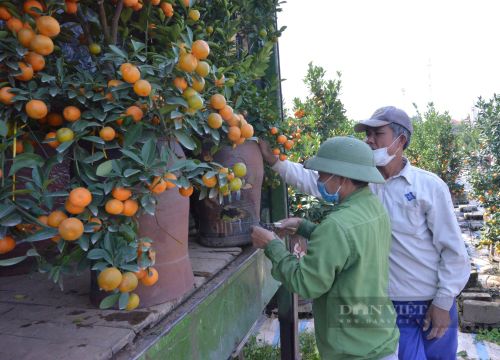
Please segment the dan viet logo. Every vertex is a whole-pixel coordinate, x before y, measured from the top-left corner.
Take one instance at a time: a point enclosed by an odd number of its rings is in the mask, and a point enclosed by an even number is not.
[[[408,303],[400,305],[394,305],[389,299],[366,299],[354,301],[348,301],[347,300],[339,301],[329,317],[329,322],[331,327],[347,326],[368,327],[386,325],[393,328],[397,313],[407,315],[409,325],[411,319],[425,314],[428,308],[427,304],[416,304]]]

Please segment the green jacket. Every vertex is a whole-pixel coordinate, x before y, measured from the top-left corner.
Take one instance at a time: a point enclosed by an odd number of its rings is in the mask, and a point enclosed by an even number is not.
[[[353,193],[340,203],[318,226],[304,219],[296,232],[309,239],[307,253],[299,260],[287,250],[281,240],[275,238],[266,246],[265,253],[272,263],[272,275],[288,289],[305,298],[312,298],[316,337],[318,349],[323,359],[379,359],[395,352],[398,344],[399,332],[396,326],[394,309],[387,295],[388,285],[388,262],[391,239],[390,221],[386,211],[376,196],[366,187]]]

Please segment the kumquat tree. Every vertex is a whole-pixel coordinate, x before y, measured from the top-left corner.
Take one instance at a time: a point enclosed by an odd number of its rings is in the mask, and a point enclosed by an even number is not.
[[[98,286],[110,294],[100,305],[104,308],[119,304],[119,308],[130,310],[138,306],[140,300],[133,291],[139,286],[154,286],[160,275],[155,268],[155,250],[151,238],[139,238],[137,218],[144,214],[155,215],[157,196],[167,191],[177,191],[188,198],[196,191],[200,198],[207,196],[220,199],[242,188],[237,172],[213,162],[211,156],[223,145],[237,146],[256,135],[268,132],[270,120],[278,116],[270,110],[277,84],[263,81],[274,45],[282,30],[276,30],[274,16],[278,1],[263,1],[259,13],[248,11],[253,1],[135,0],[46,0],[0,1],[0,266],[10,266],[31,258],[36,260],[39,271],[46,272],[49,278],[63,286],[63,275],[90,268],[98,273]],[[23,254],[9,256],[20,248],[27,249]],[[208,143],[209,152],[202,152]]]

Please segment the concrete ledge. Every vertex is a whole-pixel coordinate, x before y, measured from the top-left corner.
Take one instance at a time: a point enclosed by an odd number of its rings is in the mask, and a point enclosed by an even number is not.
[[[469,300],[464,300],[462,304],[462,314],[463,320],[473,323],[486,324],[491,324],[500,323],[500,303],[496,302],[485,301]]]
[[[491,302],[492,301],[492,297],[489,293],[481,292],[465,292],[460,295],[460,299],[464,301],[469,300],[474,300]]]

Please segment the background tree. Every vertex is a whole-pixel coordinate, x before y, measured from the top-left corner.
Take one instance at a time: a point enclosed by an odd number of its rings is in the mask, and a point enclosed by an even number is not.
[[[471,160],[470,181],[475,195],[485,209],[484,217],[485,225],[482,231],[482,238],[480,244],[491,247],[492,250],[500,251],[500,165],[499,161],[500,155],[500,96],[495,94],[491,99],[487,100],[480,98],[476,106],[479,110],[475,127],[479,134],[479,145],[476,151],[471,154]]]
[[[412,136],[410,146],[406,151],[406,155],[412,164],[416,166],[431,172],[439,176],[448,186],[453,195],[458,195],[463,193],[463,185],[457,182],[463,168],[463,149],[460,141],[459,128],[453,124],[452,120],[448,112],[442,113],[436,110],[433,103],[429,103],[426,110],[423,114],[417,109],[417,115],[413,120],[414,132]]]
[[[285,142],[283,145],[275,144],[281,153],[286,151],[291,160],[302,163],[307,159],[316,154],[320,144],[330,137],[344,135],[355,135],[353,128],[353,122],[346,117],[344,105],[339,97],[341,92],[341,73],[337,72],[337,79],[327,79],[325,70],[321,67],[310,63],[303,82],[308,90],[308,95],[305,99],[295,98],[293,102],[293,116],[289,116],[282,126],[283,133],[290,135],[288,141],[292,141],[291,145],[288,150]],[[320,200],[295,191],[289,187],[289,203],[291,211],[295,216],[304,216],[315,221],[320,221],[326,212],[330,211],[333,206]]]

